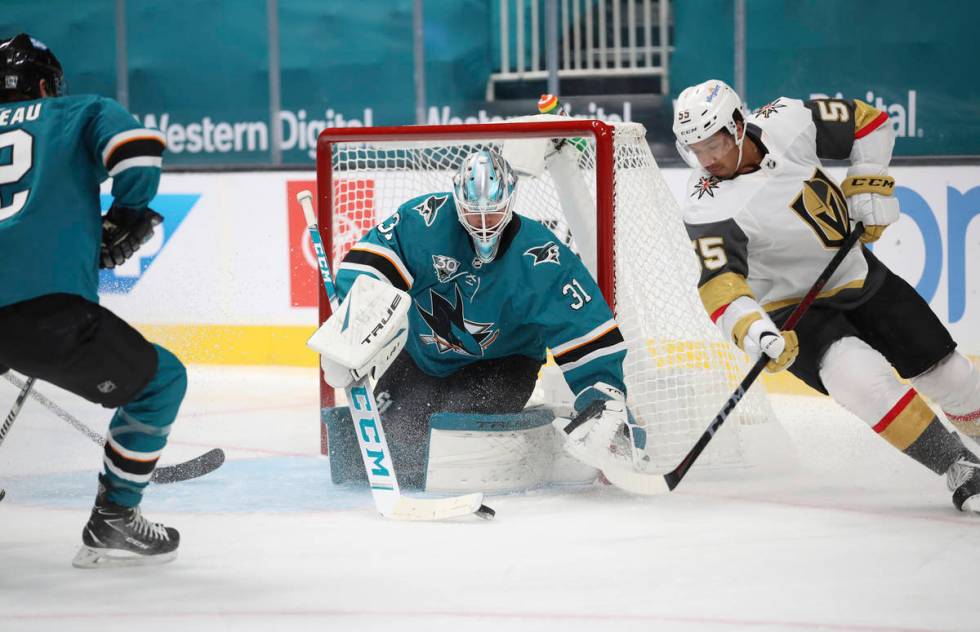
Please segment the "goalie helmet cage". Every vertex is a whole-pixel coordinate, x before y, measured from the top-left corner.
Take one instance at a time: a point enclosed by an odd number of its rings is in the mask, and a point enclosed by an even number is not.
[[[673,468],[692,446],[748,368],[747,358],[726,341],[705,313],[696,290],[700,267],[680,217],[679,209],[648,147],[643,125],[540,116],[529,122],[327,129],[320,133],[317,148],[317,196],[318,222],[334,271],[347,250],[368,230],[391,215],[404,202],[420,194],[452,192],[451,178],[463,158],[476,149],[489,147],[503,152],[520,174],[514,211],[540,220],[583,258],[617,317],[629,351],[624,365],[630,410],[648,429],[648,452],[656,469]],[[777,426],[761,384],[749,393],[700,460],[699,466],[746,464],[748,427]],[[320,377],[321,407],[333,407],[335,393]],[[329,317],[329,304],[321,286],[319,294],[319,322]],[[326,435],[321,434],[321,451],[327,453]]]

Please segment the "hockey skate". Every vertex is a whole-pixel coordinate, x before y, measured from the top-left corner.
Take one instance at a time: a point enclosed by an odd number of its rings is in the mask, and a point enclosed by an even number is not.
[[[965,451],[957,461],[947,470],[947,486],[953,493],[952,501],[959,510],[980,513],[980,460],[969,451]]]
[[[139,506],[131,508],[117,505],[108,500],[105,486],[100,475],[99,492],[90,518],[83,531],[83,544],[73,560],[73,566],[77,568],[93,568],[163,564],[176,558],[180,535],[177,530],[158,523],[152,523],[142,516]]]

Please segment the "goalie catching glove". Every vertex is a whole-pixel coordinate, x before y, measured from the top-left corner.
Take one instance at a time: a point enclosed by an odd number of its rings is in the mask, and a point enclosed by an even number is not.
[[[553,421],[553,425],[566,436],[564,448],[566,452],[581,462],[599,469],[604,469],[611,465],[617,465],[644,470],[650,459],[643,453],[646,443],[646,430],[637,424],[628,409],[623,392],[607,384],[600,382],[579,394],[574,405],[575,415],[571,420],[559,417]]]
[[[408,334],[408,313],[412,300],[407,293],[368,275],[360,275],[356,279],[350,291],[335,313],[308,339],[307,346],[320,354],[325,381],[335,388],[345,388],[355,381],[365,377],[380,378],[404,347]]]

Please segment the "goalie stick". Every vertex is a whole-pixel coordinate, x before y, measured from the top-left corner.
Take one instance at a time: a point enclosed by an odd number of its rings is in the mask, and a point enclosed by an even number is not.
[[[151,476],[151,482],[161,484],[180,482],[205,475],[217,469],[224,463],[225,453],[219,448],[215,448],[192,459],[175,465],[156,467]],[[33,384],[34,378],[28,378],[27,382],[21,380],[8,372],[3,375],[8,381],[21,389],[21,393],[18,397],[18,401],[29,392],[30,397],[36,400],[58,417],[71,425],[96,444],[105,446],[105,438],[93,430],[48,398],[34,390],[27,389],[27,383]]]
[[[719,429],[760,374],[770,359],[763,352],[692,448],[677,467],[663,475],[636,471],[625,468],[610,467],[602,470],[605,477],[615,486],[629,492],[641,495],[659,495],[668,493],[676,488]],[[783,332],[792,330],[807,311],[817,296],[863,233],[864,226],[859,222],[854,227],[851,232],[801,301],[780,327]]]
[[[383,517],[401,520],[442,520],[474,514],[488,520],[494,517],[495,511],[482,503],[484,496],[481,492],[446,498],[420,498],[401,495],[377,406],[370,384],[366,376],[346,387],[346,394],[374,502],[379,512]],[[296,198],[302,208],[320,271],[324,289],[331,306],[331,312],[335,313],[338,307],[338,301],[326,253],[320,236],[315,213],[312,204],[313,196],[307,189],[297,193]]]

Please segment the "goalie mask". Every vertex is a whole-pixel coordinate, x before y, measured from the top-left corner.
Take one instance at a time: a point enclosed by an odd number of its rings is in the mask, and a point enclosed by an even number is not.
[[[62,66],[48,47],[40,41],[22,33],[12,38],[0,41],[0,93],[8,95],[23,95],[29,98],[40,98],[40,80],[45,80],[48,96],[61,96],[65,90]]]
[[[676,138],[676,146],[680,154],[689,165],[695,168],[703,167],[710,163],[713,151],[719,151],[732,146],[723,133],[714,142],[717,147],[703,147],[708,143],[704,143],[723,130],[729,132],[739,152],[736,170],[741,163],[743,142],[745,135],[745,126],[746,110],[738,94],[724,82],[717,80],[710,80],[703,83],[689,87],[682,91],[676,102],[674,120],[672,128]],[[738,134],[737,121],[743,121],[742,133]],[[698,144],[697,152],[690,146]],[[706,150],[710,155],[703,155]]]
[[[487,150],[480,150],[466,157],[453,179],[453,194],[460,222],[471,236],[478,258],[485,263],[492,261],[497,253],[501,234],[513,216],[512,205],[516,180],[507,162],[497,153]]]

